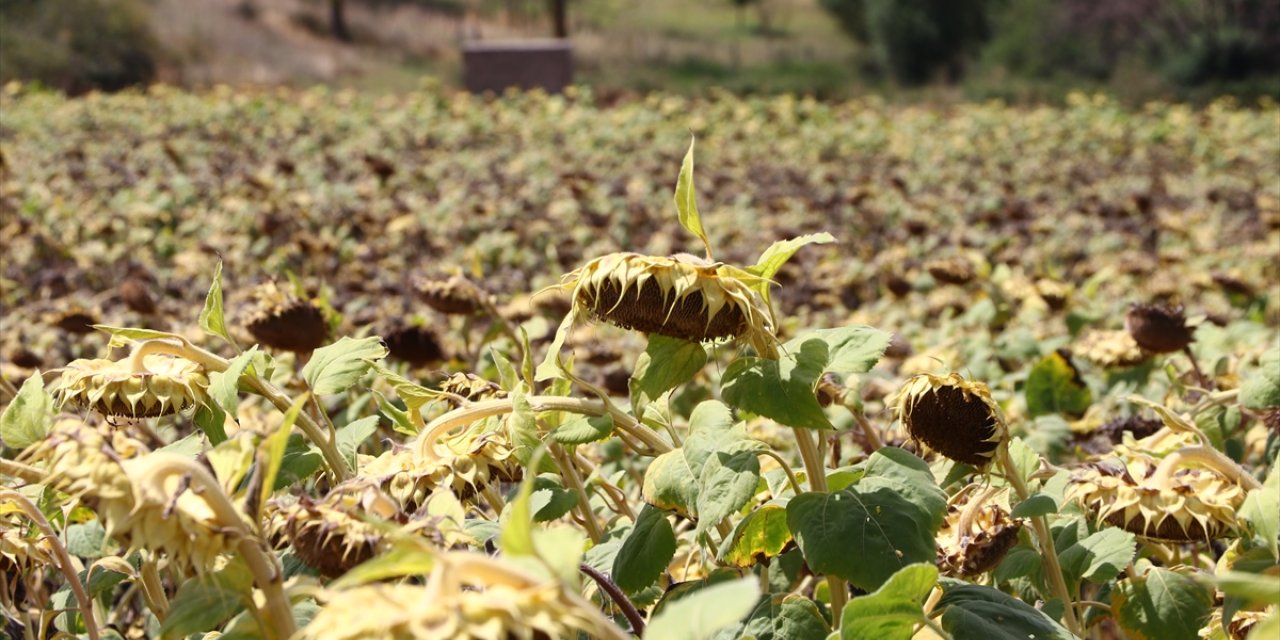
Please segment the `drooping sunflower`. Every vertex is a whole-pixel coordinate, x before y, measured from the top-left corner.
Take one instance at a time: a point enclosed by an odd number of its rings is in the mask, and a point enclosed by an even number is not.
[[[938,565],[944,574],[955,577],[970,577],[982,574],[996,567],[1018,542],[1018,533],[1022,527],[1022,520],[1011,518],[1007,506],[1007,490],[999,493],[990,489],[986,491],[968,491],[958,503],[949,505],[946,517],[936,536]]]
[[[1215,470],[1197,467],[1180,469],[1164,483],[1153,477],[1161,459],[1140,452],[1126,451],[1124,456],[1088,465],[1074,471],[1066,495],[1094,514],[1099,521],[1122,528],[1144,538],[1158,541],[1181,542],[1209,541],[1229,534],[1237,528],[1236,514],[1246,495],[1245,489]]]
[[[573,313],[625,328],[698,342],[731,338],[744,339],[762,353],[771,348],[774,341],[772,311],[753,285],[758,278],[745,271],[687,254],[665,257],[619,252],[595,259],[564,277],[561,288],[572,291]]]
[[[1008,437],[1008,430],[1000,410],[992,398],[986,384],[967,380],[955,372],[945,376],[919,374],[910,379],[889,403],[912,437],[947,458],[983,468],[991,461],[1000,443]]]
[[[180,412],[209,402],[207,391],[209,380],[203,366],[183,358],[154,354],[143,357],[143,367],[135,367],[132,360],[83,359],[72,361],[63,370],[55,390],[60,402],[94,410],[104,415],[137,418],[157,417]]]
[[[247,316],[245,327],[260,343],[272,348],[299,353],[306,353],[322,346],[328,338],[329,327],[323,311],[310,301],[298,297],[291,292],[282,289],[272,281],[268,281],[253,291],[254,303]]]

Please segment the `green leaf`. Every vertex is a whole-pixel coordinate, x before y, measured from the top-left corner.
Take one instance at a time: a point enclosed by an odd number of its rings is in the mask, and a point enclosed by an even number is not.
[[[934,609],[943,611],[941,622],[943,628],[956,638],[982,638],[986,640],[1074,640],[1074,636],[1057,622],[1041,611],[1004,592],[989,587],[969,584],[958,580],[942,579],[944,594]]]
[[[855,325],[831,329],[823,329],[806,332],[784,343],[782,350],[788,352],[803,350],[805,344],[817,339],[827,346],[826,360],[822,368],[822,373],[851,374],[864,373],[871,370],[882,357],[892,340],[892,333],[862,325]]]
[[[653,401],[666,392],[692,379],[707,363],[707,349],[701,344],[651,333],[646,351],[637,359],[630,385],[634,407],[636,399],[643,399],[642,404]]]
[[[537,556],[533,538],[533,510],[531,502],[536,475],[530,472],[521,483],[516,499],[509,504],[502,517],[502,529],[499,542],[504,553],[513,556]],[[529,469],[537,469],[545,452],[545,448],[539,448],[532,454]]]
[[[764,279],[772,279],[780,269],[799,249],[811,244],[824,244],[837,242],[833,236],[825,231],[819,233],[803,235],[787,240],[776,241],[762,253],[755,265],[747,267],[747,271]]]
[[[182,340],[181,336],[170,332],[128,327],[116,327],[108,325],[96,324],[92,328],[112,335],[108,345],[108,349],[122,348],[133,342],[137,342],[156,339],[171,339]]]
[[[852,599],[843,611],[840,629],[840,640],[908,640],[912,637],[915,625],[924,621],[923,602],[938,581],[938,570],[932,563],[908,565],[897,572],[877,590],[869,595]]]
[[[103,556],[105,536],[105,529],[99,520],[95,519],[88,522],[73,524],[67,527],[65,534],[67,551],[72,555],[88,559],[95,559]]]
[[[775,557],[794,539],[787,525],[787,516],[784,504],[768,503],[754,510],[739,522],[730,535],[729,542],[721,547],[718,560],[724,564],[744,568],[749,568],[767,559]]]
[[[7,447],[20,450],[42,440],[45,436],[53,415],[53,399],[44,389],[42,375],[36,370],[23,384],[16,395],[0,415],[0,438]]]
[[[1250,375],[1246,379],[1241,387],[1240,400],[1241,405],[1249,409],[1260,410],[1272,407],[1280,406],[1280,344],[1272,343],[1260,359],[1259,367]]]
[[[561,525],[533,531],[533,542],[538,557],[547,568],[565,585],[575,585],[579,584],[580,566],[587,538],[583,532],[573,526]]]
[[[560,355],[564,344],[576,318],[575,313],[571,311],[565,317],[559,326],[551,343],[548,347],[543,361],[537,367],[534,374],[535,380],[539,382],[552,379],[561,375],[559,363]]]
[[[833,429],[815,394],[815,385],[827,361],[827,346],[822,341],[814,340],[805,343],[802,349],[784,354],[777,360],[754,357],[739,358],[729,365],[722,378],[722,396],[726,402],[735,407],[773,420],[790,427],[817,429]]]
[[[1029,416],[1034,417],[1057,413],[1077,418],[1082,417],[1092,402],[1092,394],[1065,350],[1061,349],[1047,355],[1035,364],[1029,373],[1024,388]]]
[[[753,498],[760,479],[760,466],[757,451],[741,451],[733,453],[718,452],[707,458],[700,475],[698,494],[696,500],[696,511],[699,518],[696,529],[697,533],[705,532],[745,506]]]
[[[614,424],[611,416],[594,416],[590,417],[575,414],[567,419],[558,427],[549,434],[552,441],[567,445],[575,445],[586,444],[606,439],[612,433]]]
[[[730,409],[719,401],[704,401],[695,407],[690,417],[690,430],[683,445],[654,459],[646,471],[642,491],[647,502],[662,509],[673,511],[696,518],[700,482],[704,465],[710,456],[716,453],[734,454],[743,451],[757,451],[764,447],[763,443],[747,438],[744,427],[735,425]]]
[[[579,494],[575,489],[565,489],[559,476],[553,473],[539,474],[535,479],[531,499],[531,508],[534,522],[544,522],[557,519],[567,513],[578,504]]]
[[[1239,515],[1248,525],[1256,537],[1260,538],[1271,552],[1273,558],[1280,560],[1280,551],[1278,547],[1280,535],[1280,465],[1273,465],[1262,488],[1251,490],[1246,497],[1239,511]]]
[[[628,593],[634,593],[654,584],[673,558],[676,548],[675,534],[664,512],[651,506],[646,506],[639,515],[636,522],[618,550],[612,569],[612,576],[617,585]]]
[[[378,336],[370,336],[365,338],[355,339],[346,336],[334,343],[315,350],[301,373],[315,395],[325,395],[343,393],[369,371],[375,362],[385,357],[389,351]]]
[[[760,595],[758,581],[752,577],[707,586],[664,607],[655,615],[646,629],[645,637],[667,640],[707,640],[723,628],[739,622],[751,612]]]
[[[211,285],[206,298],[204,306],[198,317],[199,326],[206,334],[216,336],[221,338],[229,343],[234,343],[227,329],[224,317],[222,283],[223,264],[220,260],[215,268]]]
[[[248,350],[228,362],[228,366],[224,371],[211,373],[209,377],[210,383],[208,389],[209,395],[222,410],[235,417],[239,403],[239,381],[242,375],[257,355],[257,344]]]
[[[431,571],[435,563],[435,554],[428,545],[410,540],[398,540],[392,544],[391,548],[360,564],[348,571],[328,586],[336,590],[357,586],[371,582],[412,575],[426,575]]]
[[[217,572],[183,582],[170,602],[170,606],[161,627],[162,638],[180,638],[195,633],[202,633],[219,626],[247,606],[247,594],[251,592],[254,579],[242,560],[236,560]]]
[[[1095,583],[1104,583],[1116,577],[1133,559],[1137,551],[1137,544],[1134,534],[1115,527],[1108,527],[1090,535],[1067,548],[1059,551],[1060,563],[1069,588],[1074,592],[1080,580],[1088,580]]]
[[[794,594],[766,594],[760,598],[745,620],[740,624],[724,628],[714,636],[715,640],[736,640],[742,638],[753,638],[757,640],[825,640],[830,632],[830,626],[816,603],[805,597]]]
[[[877,452],[869,461],[867,475],[847,489],[833,493],[806,493],[791,499],[787,506],[788,525],[814,573],[835,575],[866,591],[873,591],[904,566],[920,562],[933,562],[936,552],[934,536],[941,523],[946,506],[945,495],[933,483],[932,475],[922,461],[908,464]]]
[[[197,407],[192,419],[194,424],[207,438],[210,444],[217,445],[227,440],[225,429],[226,413],[217,405],[202,404]]]
[[[1214,577],[1214,583],[1228,596],[1239,598],[1245,606],[1260,607],[1271,605],[1280,605],[1280,575],[1251,573],[1240,571],[1228,571]]]
[[[1010,513],[1010,516],[1014,518],[1029,518],[1056,513],[1059,507],[1057,502],[1053,497],[1042,494],[1036,494],[1023,501],[1016,505]]]
[[[703,228],[696,202],[696,192],[694,182],[694,146],[697,139],[691,138],[690,146],[683,160],[676,187],[674,198],[680,224],[688,231],[700,239],[706,248],[706,252],[709,258],[711,254],[710,244]]]
[[[268,437],[264,441],[258,455],[259,463],[264,466],[262,491],[258,504],[265,505],[269,497],[276,489],[276,481],[281,469],[289,443],[291,429],[310,394],[303,393],[291,406],[286,412],[282,424]]]
[[[1136,640],[1198,640],[1198,630],[1204,626],[1214,603],[1210,591],[1190,577],[1163,568],[1153,568],[1144,575],[1118,582],[1111,593],[1111,605],[1114,618],[1129,638]]]
[[[379,421],[379,416],[375,414],[360,419],[338,429],[336,435],[336,444],[338,450],[348,462],[352,469],[356,469],[356,456],[359,446],[373,434],[377,429]]]

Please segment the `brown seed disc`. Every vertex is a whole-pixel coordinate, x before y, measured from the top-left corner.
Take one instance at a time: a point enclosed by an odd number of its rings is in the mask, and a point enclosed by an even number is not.
[[[364,540],[348,546],[343,532],[335,530],[334,525],[327,525],[322,521],[304,520],[299,522],[291,520],[286,529],[286,534],[296,553],[302,561],[325,577],[336,578],[375,555],[375,545],[370,541]]]
[[[87,313],[78,311],[65,314],[58,318],[55,323],[58,328],[69,333],[80,335],[86,335],[95,332],[93,325],[98,323],[97,319]]]
[[[117,289],[121,299],[128,308],[138,313],[146,315],[155,313],[157,307],[154,299],[151,295],[146,282],[139,278],[131,277],[123,281]]]
[[[1193,340],[1192,329],[1187,326],[1183,308],[1160,305],[1135,304],[1129,309],[1125,319],[1125,327],[1141,348],[1157,353],[1168,353],[1180,351],[1189,345]]]
[[[975,576],[994,569],[1001,562],[1011,549],[1018,544],[1018,533],[1021,527],[1017,525],[998,525],[993,533],[982,532],[966,547],[963,561],[959,569],[960,576]]]
[[[444,349],[434,334],[427,328],[415,325],[411,325],[391,331],[384,338],[391,357],[400,360],[407,362],[416,367],[447,359]]]
[[[967,396],[961,389],[950,386],[944,386],[924,392],[915,399],[903,418],[909,431],[913,437],[950,459],[977,466],[984,466],[991,460],[998,443],[990,440],[997,434],[998,420],[985,403],[977,397]]]
[[[328,337],[328,326],[322,313],[317,307],[305,302],[299,302],[279,312],[256,319],[247,324],[248,331],[259,341],[272,348],[299,353],[309,352],[323,345]]]
[[[1154,528],[1147,527],[1142,517],[1136,517],[1126,522],[1124,518],[1124,513],[1118,511],[1103,518],[1106,523],[1118,527],[1147,539],[1179,543],[1200,542],[1216,537],[1220,531],[1206,532],[1200,522],[1192,519],[1185,528],[1175,518],[1167,518]]]
[[[623,297],[621,285],[613,279],[605,280],[596,290],[582,289],[583,302],[595,318],[625,328],[698,342],[716,339],[736,337],[746,331],[748,323],[740,308],[730,304],[723,306],[708,323],[702,292],[694,291],[676,301],[671,294],[665,300],[660,285],[651,278],[638,286],[630,286]]]

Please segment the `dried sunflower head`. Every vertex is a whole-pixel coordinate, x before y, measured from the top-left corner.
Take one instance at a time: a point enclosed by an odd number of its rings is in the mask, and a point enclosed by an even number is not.
[[[162,416],[180,412],[209,402],[207,391],[209,380],[203,367],[194,362],[181,358],[157,354],[144,356],[141,370],[130,360],[83,359],[73,361],[64,367],[55,389],[60,402],[94,410],[104,415],[141,418]]]
[[[396,504],[375,487],[363,482],[351,485],[338,487],[322,500],[313,500],[304,496],[291,503],[277,504],[272,520],[279,523],[280,529],[302,561],[326,577],[335,578],[376,555],[384,545],[384,531],[367,521],[367,517],[398,521],[403,520],[403,515]]]
[[[525,639],[529,640],[586,637],[610,640],[628,637],[583,599],[567,592],[555,582],[487,579],[469,579],[465,576],[440,576],[451,569],[441,567],[454,552],[440,559],[428,585],[380,584],[358,587],[337,593],[298,634],[299,640],[488,640]]]
[[[421,455],[416,449],[406,448],[390,449],[377,457],[363,458],[360,465],[363,475],[377,480],[385,491],[408,511],[415,511],[435,490],[442,489],[453,492],[459,499],[467,500],[493,482],[514,482],[523,478],[523,471],[514,456],[514,451],[505,435],[498,433],[477,434],[472,432],[465,432],[458,437],[442,442],[446,451],[437,457]]]
[[[487,294],[480,287],[461,275],[454,275],[446,278],[422,278],[415,283],[415,289],[423,301],[432,308],[442,313],[452,315],[472,315],[484,310]]]
[[[1204,627],[1198,631],[1198,636],[1206,640],[1247,640],[1256,626],[1271,616],[1277,615],[1277,609],[1274,605],[1262,610],[1246,610],[1236,611],[1232,617],[1230,622],[1223,625],[1223,607],[1214,607],[1210,616]]]
[[[1008,437],[1008,431],[1000,411],[985,384],[966,380],[956,372],[945,376],[919,374],[910,379],[890,403],[913,439],[923,442],[928,447],[953,460],[981,467],[990,462],[1000,443]]]
[[[271,280],[254,289],[253,295],[254,301],[245,326],[255,339],[268,347],[298,353],[310,352],[324,344],[328,337],[329,326],[322,310],[310,301],[299,298],[292,293],[282,289]]]
[[[1144,349],[1156,353],[1169,353],[1182,350],[1193,341],[1193,328],[1188,326],[1183,307],[1157,304],[1133,304],[1125,316],[1125,327],[1136,343]]]
[[[499,385],[474,374],[463,372],[458,372],[452,374],[440,383],[440,390],[464,398],[469,401],[475,401],[501,398],[506,397],[506,393]]]
[[[1072,349],[1073,353],[1100,367],[1107,368],[1127,368],[1143,363],[1151,358],[1151,353],[1140,347],[1129,332],[1120,330],[1111,331],[1092,331],[1084,335]]]
[[[1142,453],[1127,452],[1126,456],[1085,466],[1074,471],[1067,492],[1067,498],[1078,502],[1100,520],[1151,540],[1177,542],[1207,541],[1228,535],[1236,529],[1235,513],[1244,500],[1246,492],[1241,486],[1213,470],[1198,467],[1179,469],[1164,486],[1152,479],[1160,459]]]
[[[966,284],[974,279],[978,273],[972,261],[963,257],[933,259],[925,264],[925,268],[935,280],[942,283],[958,285]]]
[[[649,256],[632,253],[613,253],[596,259],[565,276],[561,288],[572,290],[574,312],[625,328],[698,342],[729,338],[744,338],[762,353],[774,341],[771,309],[746,280],[751,274],[686,254],[665,257]]]
[[[970,491],[966,495],[967,500],[949,505],[947,515],[937,534],[937,546],[938,564],[944,574],[955,577],[972,577],[994,569],[1018,542],[1018,533],[1022,527],[1022,520],[1010,518],[1009,513],[1003,503],[1007,504],[1007,496],[993,495],[987,491]]]
[[[230,523],[223,522],[202,495],[187,489],[185,478],[178,475],[156,473],[174,459],[187,460],[178,455],[160,452],[148,453],[145,446],[116,429],[106,433],[74,420],[64,420],[56,424],[44,441],[31,450],[31,461],[44,465],[48,471],[51,485],[91,505],[101,518],[108,535],[126,544],[130,551],[145,549],[164,554],[177,565],[202,571],[212,567],[214,562],[232,543]]]
[[[447,359],[444,348],[436,335],[429,328],[416,324],[409,324],[395,327],[384,334],[384,341],[392,358],[407,362],[414,366],[422,366],[433,362],[437,362]]]

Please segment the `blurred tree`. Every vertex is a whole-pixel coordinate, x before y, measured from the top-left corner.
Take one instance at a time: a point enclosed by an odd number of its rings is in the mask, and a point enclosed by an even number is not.
[[[835,17],[849,36],[872,47],[879,62],[900,82],[917,85],[941,75],[951,81],[962,75],[965,61],[989,37],[988,10],[991,0],[822,0],[823,6]]]
[[[567,0],[549,0],[550,4],[550,11],[554,37],[559,38],[568,38]]]
[[[74,94],[97,89],[112,91],[153,81],[157,74],[162,51],[149,22],[146,5],[136,0],[0,0],[0,81],[19,80],[35,81]]]
[[[346,42],[350,42],[352,38],[345,19],[345,0],[329,0],[330,18],[330,29],[333,36],[337,39]]]

